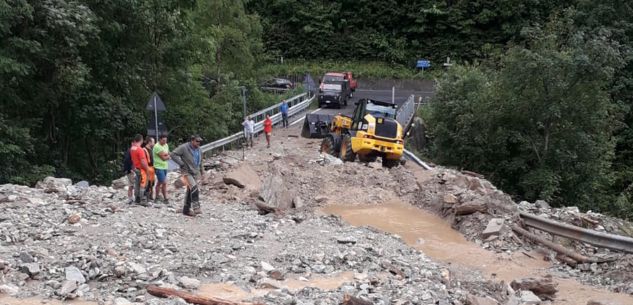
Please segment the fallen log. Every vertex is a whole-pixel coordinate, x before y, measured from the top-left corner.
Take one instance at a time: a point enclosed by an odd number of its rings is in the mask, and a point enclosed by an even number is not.
[[[577,266],[577,262],[574,260],[564,255],[560,254],[557,254],[555,258],[560,261],[570,266],[571,267],[575,267]]]
[[[566,256],[580,263],[590,263],[595,262],[595,260],[582,255],[566,248],[560,245],[544,239],[537,236],[531,233],[516,225],[512,225],[512,230],[524,236],[553,250],[558,253]]]
[[[461,173],[466,175],[482,179],[484,179],[485,176],[481,174],[474,172],[466,170],[462,170]]]
[[[373,303],[369,301],[364,300],[356,297],[354,297],[348,294],[345,294],[343,300],[342,305],[373,305]]]
[[[252,303],[235,302],[218,298],[211,297],[201,296],[184,291],[168,288],[159,287],[154,285],[150,285],[146,287],[148,293],[154,296],[163,298],[176,297],[182,298],[184,300],[189,303],[200,305],[257,305]]]
[[[487,212],[487,207],[485,203],[480,202],[476,202],[470,201],[472,202],[466,202],[456,206],[454,208],[455,215],[467,215],[472,214],[476,212],[480,212],[483,213]]]

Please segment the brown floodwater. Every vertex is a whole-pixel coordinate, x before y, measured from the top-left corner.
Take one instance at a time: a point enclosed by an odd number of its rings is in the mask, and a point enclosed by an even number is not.
[[[330,205],[322,208],[322,212],[340,216],[348,223],[355,226],[370,226],[383,231],[398,235],[409,245],[420,250],[433,259],[452,265],[478,270],[490,277],[508,282],[518,278],[540,276],[548,274],[547,270],[549,263],[543,260],[543,255],[535,252],[528,253],[498,254],[484,249],[473,243],[468,241],[457,231],[453,229],[440,217],[402,202],[393,202],[379,205]],[[615,305],[633,305],[633,296],[615,293],[582,284],[574,280],[554,277],[555,281],[559,283],[559,292],[553,304],[562,305],[584,305],[591,299],[611,302]]]

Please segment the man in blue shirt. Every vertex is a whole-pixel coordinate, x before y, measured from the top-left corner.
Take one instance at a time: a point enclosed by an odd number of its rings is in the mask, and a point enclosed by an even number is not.
[[[286,128],[288,128],[289,124],[288,123],[288,111],[289,107],[286,101],[284,99],[280,107],[280,111],[282,115],[282,126]]]
[[[202,166],[202,155],[200,149],[202,138],[196,135],[193,135],[189,143],[185,143],[176,148],[171,154],[171,159],[179,165],[182,174],[181,179],[187,187],[187,192],[185,197],[185,201],[183,209],[183,214],[190,216],[201,214],[199,199],[199,194],[198,183],[204,176],[204,170]]]

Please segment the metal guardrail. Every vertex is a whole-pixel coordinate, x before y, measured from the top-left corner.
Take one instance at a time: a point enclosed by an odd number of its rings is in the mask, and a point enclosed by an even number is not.
[[[605,233],[586,229],[540,217],[527,213],[521,212],[520,215],[525,225],[556,235],[568,238],[601,247],[630,253],[633,253],[633,238],[624,236]]]
[[[255,134],[259,133],[263,131],[263,124],[266,114],[270,115],[273,125],[281,122],[282,118],[279,109],[281,102],[250,115],[252,119],[256,122],[254,128]],[[308,108],[311,102],[314,98],[314,96],[308,98],[308,93],[303,93],[286,100],[289,106],[288,115],[289,117],[301,112],[307,108]],[[244,133],[241,131],[232,135],[201,146],[201,152],[204,153],[219,148],[236,141],[244,138]]]

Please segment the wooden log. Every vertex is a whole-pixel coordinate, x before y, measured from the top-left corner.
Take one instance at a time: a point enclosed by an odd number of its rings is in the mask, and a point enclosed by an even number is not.
[[[595,260],[582,255],[566,248],[560,245],[547,240],[541,238],[527,231],[516,225],[512,225],[512,230],[526,237],[551,249],[560,254],[567,256],[572,259],[578,262],[583,263],[588,263],[595,262]]]
[[[343,300],[342,305],[373,305],[373,303],[369,301],[364,300],[360,298],[354,297],[348,294],[345,294]]]
[[[484,178],[484,175],[474,172],[466,170],[463,170],[460,172],[466,175],[482,179]]]
[[[555,258],[564,263],[570,266],[575,268],[577,266],[577,262],[574,260],[573,259],[561,254],[557,254]]]
[[[159,287],[154,285],[150,285],[146,287],[148,293],[154,296],[163,298],[176,297],[182,298],[184,300],[189,303],[200,305],[256,305],[252,303],[235,302],[218,298],[211,297],[201,296],[184,291],[168,288]]]
[[[466,202],[456,206],[454,208],[455,215],[467,215],[472,214],[476,212],[486,213],[487,212],[487,208],[486,204],[482,202],[478,202],[470,201],[471,202]]]

